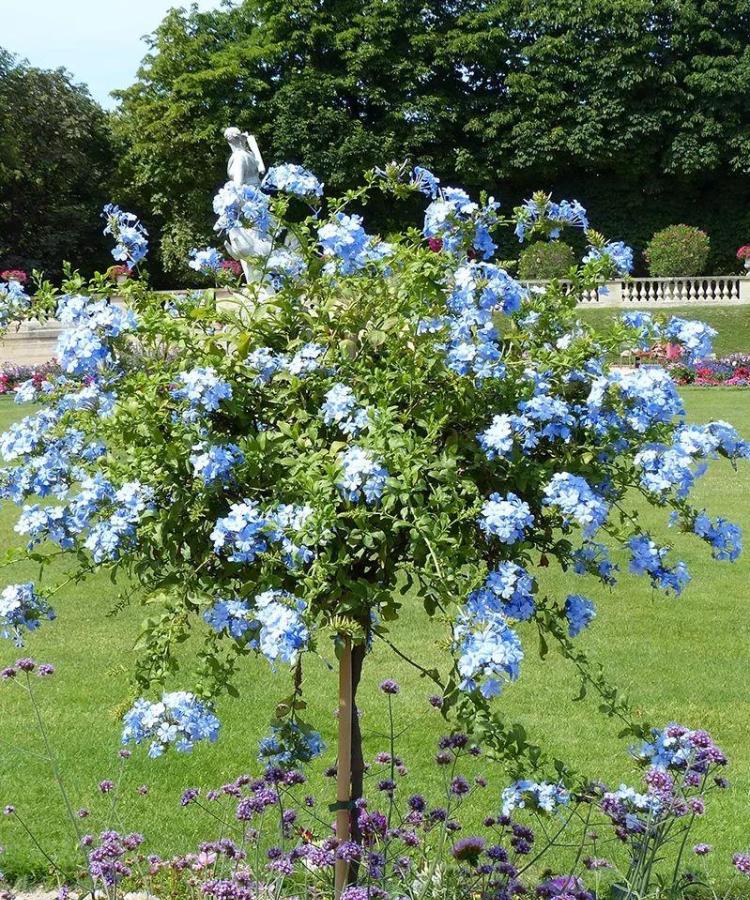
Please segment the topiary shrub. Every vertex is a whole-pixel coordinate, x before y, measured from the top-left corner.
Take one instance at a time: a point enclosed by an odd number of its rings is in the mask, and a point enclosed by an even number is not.
[[[670,277],[693,276],[703,274],[710,250],[710,238],[705,232],[695,227],[682,224],[667,227],[654,234],[644,253],[651,275],[655,277]]]
[[[521,254],[519,260],[519,276],[521,280],[543,280],[565,277],[576,264],[575,254],[571,246],[561,241],[537,241],[525,249]]]

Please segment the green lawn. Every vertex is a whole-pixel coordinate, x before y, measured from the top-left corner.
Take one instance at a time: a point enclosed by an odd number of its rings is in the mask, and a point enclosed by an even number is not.
[[[597,600],[598,618],[579,643],[618,685],[628,689],[639,714],[658,723],[675,720],[708,728],[731,756],[732,788],[713,802],[697,836],[716,847],[711,863],[719,879],[728,879],[730,853],[750,843],[750,696],[747,691],[750,642],[747,557],[734,564],[712,562],[704,544],[676,538],[680,555],[687,561],[694,580],[680,600],[654,595],[644,580],[624,575],[613,594],[577,579],[574,586]],[[38,685],[41,706],[76,807],[88,805],[103,811],[110,801],[97,796],[97,783],[116,773],[120,713],[129,696],[128,683],[134,659],[133,642],[143,611],[133,606],[111,616],[118,592],[105,578],[95,578],[82,587],[68,587],[56,599],[59,618],[31,637],[25,653],[57,665],[57,676]],[[166,852],[189,849],[199,840],[212,836],[211,822],[194,809],[182,810],[177,802],[184,786],[216,786],[246,770],[256,771],[255,748],[275,701],[288,686],[284,672],[273,675],[264,661],[250,661],[244,674],[240,699],[224,698],[218,705],[224,731],[218,744],[199,748],[192,754],[151,761],[138,751],[128,763],[118,807],[121,826],[145,832],[148,849]],[[594,698],[573,702],[579,688],[570,664],[551,652],[544,662],[537,657],[534,636],[528,635],[521,679],[496,702],[502,712],[524,724],[533,739],[591,775],[616,783],[633,777],[624,742],[617,738],[618,724],[598,715]],[[30,709],[15,685],[0,682],[0,807],[12,802],[50,849],[70,863],[75,852],[65,825],[62,806],[43,760]],[[410,766],[409,786],[426,792],[438,782],[431,761],[441,717],[424,702],[429,686],[385,648],[377,647],[367,662],[362,692],[363,722],[369,754],[383,748],[383,704],[376,685],[388,675],[403,683],[397,702],[399,723],[405,730],[398,750]],[[697,498],[749,529],[750,470],[714,463],[697,491]],[[750,391],[687,389],[685,393],[690,416],[697,420],[723,418],[733,422],[749,437]],[[0,817],[1,868],[12,876],[43,875],[46,862],[12,818]],[[327,658],[308,661],[306,675],[311,720],[320,723],[330,745],[334,735],[335,678],[327,667],[333,655],[326,650]],[[429,665],[442,655],[439,630],[424,627],[417,600],[412,600],[395,636],[399,646]],[[471,810],[474,818],[495,807],[504,773],[485,768],[496,788]],[[0,510],[0,534],[11,546],[18,542],[12,531],[15,508]],[[572,582],[561,575],[543,571],[544,587],[563,594]],[[3,571],[2,584],[35,577],[32,566]],[[313,787],[325,802],[332,798],[332,785],[315,775]],[[0,401],[0,428],[19,412],[6,400]],[[664,511],[643,512],[644,526],[662,527]],[[13,646],[3,641],[0,665],[16,658]],[[148,783],[150,795],[142,798],[135,788]],[[181,685],[191,686],[188,672]]]
[[[703,305],[653,309],[655,314],[672,315],[704,321],[713,327],[718,333],[714,343],[714,349],[718,357],[732,353],[745,352],[750,353],[750,306],[709,306]],[[623,312],[623,309],[601,308],[581,308],[581,318],[596,327],[604,327],[607,321]]]

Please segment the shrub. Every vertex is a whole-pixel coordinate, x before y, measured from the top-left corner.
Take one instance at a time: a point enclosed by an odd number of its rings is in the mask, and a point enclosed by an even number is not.
[[[674,225],[663,229],[655,234],[647,246],[644,255],[648,264],[650,275],[657,277],[675,277],[700,275],[704,272],[710,249],[710,240],[707,234],[698,228],[686,225]]]
[[[529,246],[521,253],[519,261],[519,276],[521,280],[545,280],[565,277],[576,263],[576,259],[572,247],[562,241],[537,241]]]

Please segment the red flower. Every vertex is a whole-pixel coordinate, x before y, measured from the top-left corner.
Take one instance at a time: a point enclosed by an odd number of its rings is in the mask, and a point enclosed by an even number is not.
[[[16,281],[23,285],[28,281],[28,275],[22,270],[11,269],[0,272],[0,278],[6,281]]]

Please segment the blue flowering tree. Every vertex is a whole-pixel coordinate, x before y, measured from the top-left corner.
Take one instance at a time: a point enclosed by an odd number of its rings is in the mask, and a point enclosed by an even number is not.
[[[304,718],[302,676],[305,654],[332,640],[340,665],[338,836],[348,837],[350,803],[361,793],[363,762],[355,697],[369,650],[380,641],[406,659],[391,628],[405,604],[418,604],[444,624],[453,662],[440,667],[409,659],[434,685],[435,703],[519,773],[541,759],[520,730],[505,726],[494,699],[520,676],[525,652],[515,624],[533,621],[544,645],[555,640],[617,714],[623,710],[617,692],[589,673],[572,640],[594,619],[595,607],[583,592],[560,598],[540,594],[534,568],[553,565],[614,586],[618,569],[609,552],[618,547],[656,589],[679,595],[690,578],[684,565],[631,514],[637,497],[665,510],[665,523],[695,534],[718,560],[734,560],[741,549],[737,527],[690,504],[689,492],[710,458],[747,458],[749,449],[726,422],[687,425],[677,388],[663,368],[610,371],[607,354],[666,336],[695,357],[710,348],[711,330],[698,323],[629,315],[607,335],[595,334],[575,317],[578,297],[632,264],[630,249],[594,233],[580,204],[538,194],[503,219],[493,198],[472,199],[459,188],[443,187],[429,171],[394,165],[369,175],[362,190],[327,200],[316,177],[297,166],[274,166],[260,188],[225,185],[215,197],[216,229],[251,268],[248,286],[219,302],[210,291],[170,297],[150,291],[144,278],[129,279],[123,304],[112,302],[112,285],[102,276],[87,284],[72,272],[59,292],[43,282],[32,299],[18,284],[0,285],[0,323],[7,327],[26,316],[56,316],[66,327],[57,349],[62,375],[20,386],[17,401],[44,403],[0,436],[0,494],[22,507],[16,528],[28,540],[27,554],[44,566],[61,553],[75,559],[77,579],[100,567],[130,578],[151,611],[141,636],[142,657],[134,674],[142,696],[125,716],[123,740],[146,744],[151,757],[216,738],[220,729],[211,701],[232,683],[244,655],[254,652],[290,669],[290,690],[280,701],[259,755],[271,765],[306,763],[323,750],[319,733]],[[494,260],[500,233],[555,239],[565,227],[583,230],[590,249],[567,281],[527,290]],[[11,583],[0,593],[0,634],[18,643],[54,614],[49,586]],[[366,232],[361,212],[376,190],[395,201],[424,194],[424,224],[386,242]],[[105,209],[106,229],[116,241],[114,256],[137,272],[147,252],[147,237],[137,218],[111,206]],[[180,644],[195,632],[204,640],[198,669],[184,691],[157,692],[178,669]],[[219,250],[195,248],[190,265],[209,274],[223,262]]]

